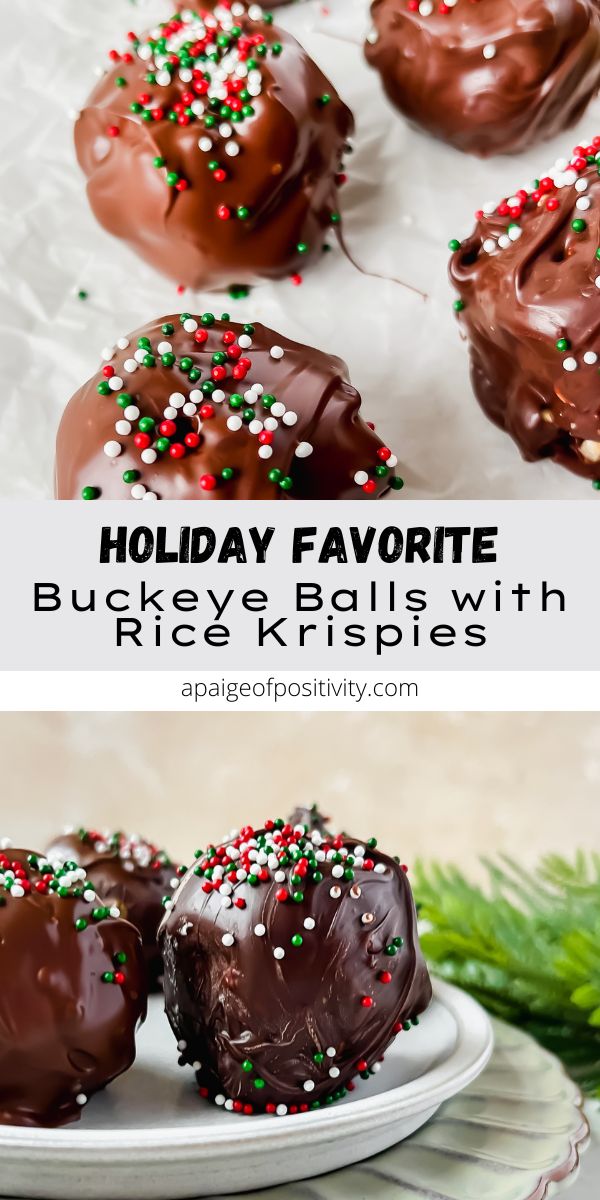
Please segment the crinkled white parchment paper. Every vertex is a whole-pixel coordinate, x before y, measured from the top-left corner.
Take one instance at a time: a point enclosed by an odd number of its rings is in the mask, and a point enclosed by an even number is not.
[[[69,396],[98,368],[100,349],[148,320],[179,309],[229,311],[236,319],[258,320],[287,335],[343,357],[363,398],[363,412],[398,456],[407,487],[401,495],[413,498],[592,498],[589,484],[550,464],[524,464],[512,442],[485,419],[470,391],[466,347],[460,340],[451,307],[452,296],[446,277],[449,238],[470,231],[474,209],[529,182],[576,142],[600,131],[600,101],[595,101],[579,127],[523,156],[478,162],[409,129],[383,97],[378,77],[363,61],[361,44],[368,27],[367,6],[359,0],[307,0],[279,10],[275,19],[299,39],[332,80],[356,116],[355,152],[348,160],[349,179],[340,196],[349,250],[366,270],[401,278],[429,293],[427,302],[395,283],[369,278],[355,269],[337,246],[295,288],[289,280],[255,288],[246,300],[189,292],[183,296],[94,223],[72,148],[72,117],[94,84],[94,69],[113,45],[124,48],[127,29],[141,31],[172,11],[168,0],[3,0],[4,33],[0,79],[0,251],[2,268],[0,275],[0,495],[27,498],[51,497],[55,430]],[[90,293],[86,302],[77,298],[78,288]]]

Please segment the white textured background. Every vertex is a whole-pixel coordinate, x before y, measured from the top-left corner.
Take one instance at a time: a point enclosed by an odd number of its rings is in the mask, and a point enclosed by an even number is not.
[[[288,813],[295,805],[317,802],[335,823],[362,838],[375,833],[382,845],[411,863],[417,855],[455,860],[474,870],[478,855],[502,850],[527,864],[546,850],[569,852],[577,846],[600,849],[600,717],[589,714],[227,714],[13,714],[0,716],[0,759],[3,765],[0,835],[40,848],[65,823],[125,827],[148,835],[186,861],[196,847],[241,824]]]
[[[408,129],[383,99],[377,75],[365,66],[360,46],[368,25],[366,0],[331,0],[328,15],[316,0],[279,10],[276,20],[296,34],[334,82],[357,117],[356,151],[349,161],[350,181],[341,194],[346,234],[351,251],[365,268],[408,280],[430,293],[428,304],[394,283],[371,280],[358,273],[338,250],[324,258],[297,289],[287,280],[255,289],[246,302],[189,294],[181,302],[173,288],[95,225],[72,151],[72,115],[94,85],[93,69],[132,26],[141,31],[156,14],[170,15],[171,0],[33,0],[3,0],[0,159],[0,370],[0,495],[51,496],[55,428],[67,399],[98,366],[100,348],[144,322],[179,307],[230,309],[237,318],[261,320],[286,334],[343,356],[381,435],[399,454],[409,496],[594,498],[589,485],[550,465],[525,466],[511,442],[484,419],[470,392],[465,351],[455,326],[446,274],[448,239],[471,230],[473,209],[528,182],[579,139],[600,129],[600,102],[596,102],[579,128],[519,158],[480,163]],[[75,299],[74,288],[89,290],[88,302]]]

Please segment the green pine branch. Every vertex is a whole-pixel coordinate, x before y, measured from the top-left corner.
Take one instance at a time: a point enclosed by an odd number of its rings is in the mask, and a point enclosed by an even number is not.
[[[423,929],[421,940],[424,951],[435,973],[468,991],[492,1013],[525,1029],[563,1060],[571,1074],[587,1092],[600,1098],[600,855],[579,851],[572,862],[554,854],[543,858],[535,872],[526,871],[505,857],[483,862],[488,876],[485,888],[470,883],[456,867],[418,863],[412,879]]]

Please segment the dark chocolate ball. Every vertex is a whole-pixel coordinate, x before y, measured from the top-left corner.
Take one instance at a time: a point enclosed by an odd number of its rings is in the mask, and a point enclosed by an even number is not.
[[[155,321],[118,342],[109,361],[68,403],[57,434],[56,493],[58,499],[333,499],[375,499],[403,482],[394,473],[397,459],[359,415],[360,394],[349,384],[346,365],[339,359],[293,342],[259,325],[241,325],[206,313],[194,318],[188,313]]]
[[[104,905],[84,871],[71,863],[54,870],[41,854],[12,848],[0,852],[0,959],[3,980],[0,990],[0,1123],[35,1126],[56,1126],[77,1120],[89,1098],[130,1067],[135,1057],[135,1030],[146,1014],[146,984],[140,939],[136,929]]]
[[[378,1069],[383,1054],[398,1032],[409,1028],[431,1001],[431,986],[418,944],[415,909],[406,873],[397,861],[377,850],[373,839],[362,845],[350,838],[331,838],[279,820],[267,822],[263,831],[247,827],[199,856],[181,883],[158,933],[164,959],[166,1011],[184,1061],[195,1066],[201,1094],[233,1111],[292,1113],[322,1106],[342,1097],[354,1078]]]
[[[374,0],[371,9],[373,29],[364,48],[368,62],[380,72],[387,96],[413,124],[464,151],[484,156],[520,151],[563,130],[579,118],[600,84],[600,9],[596,0],[456,0],[453,5],[424,0],[417,5],[405,0]]]
[[[121,832],[110,833],[84,829],[61,834],[47,847],[47,855],[51,862],[69,860],[85,868],[88,878],[102,899],[118,908],[122,916],[133,924],[141,935],[150,991],[160,991],[159,979],[162,974],[162,961],[156,941],[157,930],[164,913],[164,901],[170,898],[177,885],[179,866],[172,861],[166,852],[138,835],[127,835]]]
[[[487,205],[472,234],[463,241],[454,243],[449,275],[459,297],[455,304],[461,327],[468,340],[473,388],[486,414],[512,437],[526,460],[550,459],[593,480],[600,479],[600,396],[598,386],[599,359],[600,263],[598,256],[600,221],[600,136],[590,145],[576,147],[571,157],[559,160],[532,191],[520,190],[495,206]]]
[[[296,272],[321,254],[325,233],[339,221],[337,191],[344,147],[353,127],[352,116],[331,84],[294,38],[273,26],[257,5],[234,5],[235,13],[224,4],[202,14],[188,10],[130,43],[123,55],[112,51],[112,61],[83,108],[74,130],[78,161],[88,180],[87,189],[92,211],[106,230],[123,240],[160,271],[184,286],[213,289],[277,278]]]

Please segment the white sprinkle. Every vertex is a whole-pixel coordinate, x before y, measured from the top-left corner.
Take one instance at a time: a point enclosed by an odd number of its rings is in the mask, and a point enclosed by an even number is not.
[[[206,152],[210,152],[212,149],[212,140],[207,137],[201,137],[198,142],[198,146],[201,151]]]
[[[168,406],[164,410],[163,414],[166,419],[175,419],[178,414],[177,409],[172,407]]]
[[[576,202],[576,208],[579,210],[584,211],[590,208],[591,202],[588,197],[579,197]]]
[[[595,364],[597,362],[598,356],[595,352],[591,351],[587,351],[583,356],[583,360],[586,364],[591,365]]]
[[[183,328],[185,332],[190,333],[194,333],[198,327],[198,323],[192,318],[188,318],[183,323]]]
[[[271,457],[273,453],[273,448],[269,445],[260,445],[258,451],[258,456],[262,459],[267,459]]]
[[[242,418],[238,416],[233,415],[228,418],[227,423],[227,428],[231,431],[237,431],[241,428],[243,423]]]
[[[135,351],[134,356],[135,361],[139,364],[143,364],[145,358],[148,351],[142,348],[140,348]]]
[[[363,470],[360,470],[355,473],[354,477],[354,481],[358,486],[362,486],[367,482],[369,477],[367,472]]]
[[[20,884],[14,884],[10,892],[11,896],[14,898],[20,898],[24,897],[25,893],[23,889]]]
[[[563,361],[563,369],[569,372],[574,372],[577,368],[577,362],[575,358],[568,356]]]
[[[583,178],[578,178],[575,184],[576,191],[580,193],[585,192],[588,188],[588,184],[587,180]]]
[[[177,1042],[177,1046],[178,1050],[183,1051],[187,1049],[187,1041],[185,1040],[180,1040]]]
[[[329,1069],[329,1076],[332,1078],[336,1078],[339,1076],[340,1072],[339,1068],[335,1067],[333,1067]]]
[[[200,1069],[202,1064],[199,1060],[195,1060],[192,1064],[192,1068],[196,1071]]]
[[[341,888],[337,885],[333,885],[330,889],[329,893],[331,898],[338,899],[341,895]]]
[[[251,421],[248,425],[248,431],[254,435],[258,435],[263,429],[263,425],[262,421],[256,419]]]
[[[594,282],[595,282],[595,286],[598,288],[600,288],[600,275],[598,276],[597,276]]]
[[[79,1093],[76,1097],[76,1102],[79,1106],[83,1107],[87,1102],[88,1097],[83,1093]]]
[[[327,1057],[333,1058],[336,1054],[336,1052],[335,1048],[331,1046],[327,1048],[325,1052]]]
[[[310,1092],[314,1090],[315,1084],[311,1079],[304,1081],[303,1088],[306,1092]]]
[[[215,1104],[220,1107],[224,1105],[225,1103],[225,1096],[221,1094],[217,1094],[215,1097]]]
[[[241,334],[238,339],[238,344],[240,348],[245,349],[250,348],[252,344],[252,340],[250,336],[246,334]],[[257,385],[254,385],[254,390],[257,390]]]
[[[276,345],[272,346],[269,352],[271,357],[276,360],[281,359],[284,355],[284,350],[280,346]]]
[[[128,337],[122,337],[117,340],[116,346],[121,350],[127,349],[130,343]]]
[[[277,418],[283,418],[286,410],[284,403],[280,401],[276,401],[271,407],[270,411],[271,415]]]
[[[508,229],[508,235],[509,239],[513,242],[519,240],[522,235],[523,231],[521,227],[513,223]]]
[[[138,365],[134,358],[129,358],[124,363],[124,368],[128,373],[132,373],[137,370]]]
[[[371,912],[366,912],[361,917],[361,923],[365,924],[369,924],[373,923],[374,919],[374,914]]]
[[[141,458],[144,463],[148,464],[152,464],[156,461],[157,457],[157,452],[152,448],[147,448],[141,452]]]
[[[332,876],[335,878],[339,878],[343,877],[344,873],[344,869],[343,865],[337,863],[332,869]]]
[[[225,399],[225,392],[221,389],[215,389],[210,398],[211,402],[218,403],[222,403]],[[192,397],[194,393],[190,393],[190,400]]]
[[[419,7],[419,11],[420,15],[425,16],[430,16],[433,10],[433,5],[432,0],[421,0]]]
[[[114,349],[110,347],[104,347],[101,353],[101,357],[103,360],[108,362],[114,355]]]
[[[144,501],[153,501],[158,499],[157,494],[151,490],[147,490],[143,498]],[[165,902],[165,908],[170,908],[172,905],[172,901]]]
[[[273,955],[275,959],[280,960],[285,957],[285,950],[281,947],[275,947],[273,951]]]
[[[303,922],[303,927],[307,930],[314,930],[316,922],[313,917],[306,917]]]
[[[115,424],[115,431],[118,435],[122,436],[126,436],[130,434],[132,427],[130,423],[126,420],[118,420]]]
[[[186,402],[186,397],[182,393],[177,392],[170,394],[169,400],[171,406],[177,409],[182,408]]]
[[[276,1108],[276,1115],[283,1116],[287,1114],[287,1106],[283,1104],[279,1104]]]
[[[131,491],[131,495],[133,500],[142,500],[146,492],[146,489],[144,485],[140,483],[137,483],[132,486]]]
[[[163,341],[158,344],[157,349],[158,353],[162,355],[171,352],[172,348],[172,344],[167,341]]]
[[[376,863],[373,869],[374,873],[381,874],[385,872],[386,868],[384,863]]]
[[[269,416],[264,421],[264,429],[267,431],[274,432],[278,427],[278,423],[277,419]]]
[[[309,443],[305,441],[301,441],[297,446],[294,453],[296,457],[301,458],[307,458],[312,454],[313,450],[313,446]]]
[[[111,907],[109,915],[114,918],[120,918],[121,914],[119,907],[115,905]]]
[[[233,141],[228,141],[225,145],[225,153],[230,157],[234,157],[238,156],[240,152],[240,148],[239,144]]]
[[[225,1109],[228,1111],[233,1111],[233,1103],[234,1103],[232,1099],[229,1099],[225,1100]]]
[[[287,426],[292,426],[296,424],[298,419],[298,414],[292,411],[284,412],[283,419],[283,423]],[[273,411],[273,406],[270,412],[274,412]]]
[[[497,243],[493,238],[489,238],[484,240],[482,247],[483,251],[488,254],[493,253],[497,248]]]
[[[491,43],[485,44],[482,51],[484,59],[489,60],[493,59],[497,53],[497,46]]]
[[[233,935],[229,933],[225,933],[222,937],[222,944],[227,947],[231,947],[234,943],[235,940]]]
[[[116,441],[112,440],[105,443],[104,450],[105,455],[110,458],[116,458],[121,454],[122,448],[120,444]]]
[[[255,935],[259,937],[263,937],[266,933],[266,928],[264,924],[260,923],[254,927],[254,931]]]
[[[94,901],[96,897],[95,891],[89,888],[84,891],[83,896],[84,901],[90,903]]]
[[[156,81],[159,86],[168,86],[171,82],[171,76],[170,72],[166,71],[160,71],[156,76]]]
[[[197,410],[197,406],[193,403],[188,401],[183,407],[182,413],[189,417],[196,415]]]
[[[281,883],[285,882],[286,877],[284,870],[279,870],[274,873],[274,878],[275,882]]]

